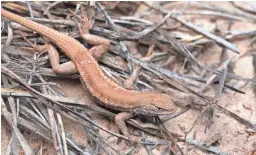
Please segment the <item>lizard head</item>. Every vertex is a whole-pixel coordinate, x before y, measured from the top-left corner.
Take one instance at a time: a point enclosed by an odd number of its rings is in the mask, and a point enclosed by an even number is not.
[[[169,96],[165,94],[156,94],[152,101],[151,105],[153,105],[159,109],[162,110],[170,112],[168,113],[172,112],[175,112],[177,109],[175,105]]]
[[[177,108],[169,96],[165,94],[159,94],[153,93],[155,94],[151,94],[152,98],[148,98],[148,100],[147,104],[144,105],[143,108],[138,108],[138,107],[134,109],[134,112],[139,114],[152,115],[167,115],[175,112]]]

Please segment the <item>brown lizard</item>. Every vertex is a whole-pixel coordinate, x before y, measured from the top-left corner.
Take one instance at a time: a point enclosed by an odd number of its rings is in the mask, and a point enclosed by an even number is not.
[[[95,46],[89,50],[86,48],[79,42],[75,39],[59,32],[53,29],[20,16],[3,9],[1,11],[2,16],[18,23],[42,35],[47,38],[61,49],[63,53],[71,59],[71,61],[60,65],[59,62],[59,54],[53,46],[49,46],[49,57],[52,67],[55,72],[60,74],[71,73],[75,73],[78,71],[83,81],[86,85],[90,93],[104,106],[121,112],[116,116],[115,121],[123,134],[129,137],[128,131],[124,121],[130,118],[135,114],[139,114],[154,115],[152,116],[170,114],[176,111],[176,107],[168,95],[152,92],[140,92],[131,90],[127,90],[123,88],[104,75],[104,74],[97,62],[93,56],[93,53],[102,53],[107,52],[110,46],[110,40],[87,33],[83,37],[87,42]]]

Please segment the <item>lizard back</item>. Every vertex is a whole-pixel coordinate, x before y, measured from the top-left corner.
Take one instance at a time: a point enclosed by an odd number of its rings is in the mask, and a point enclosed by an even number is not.
[[[79,42],[75,39],[59,32],[53,29],[20,16],[12,13],[3,9],[2,8],[1,12],[3,16],[33,30],[46,37],[60,48],[63,52],[66,55],[74,62],[78,70],[81,77],[85,83],[88,89],[92,95],[102,102],[103,105],[110,108],[123,111],[129,111],[130,109],[152,105],[159,108],[169,111],[175,111],[176,107],[168,95],[158,93],[148,92],[142,92],[127,90],[123,88],[117,84],[107,77],[105,75],[99,66],[97,62],[91,55],[87,49]]]

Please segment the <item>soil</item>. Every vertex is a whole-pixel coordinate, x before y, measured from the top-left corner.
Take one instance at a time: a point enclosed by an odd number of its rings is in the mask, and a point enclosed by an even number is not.
[[[203,110],[191,109],[190,110],[176,118],[172,119],[165,124],[168,130],[183,136],[181,138],[194,139],[202,142],[216,136],[220,136],[215,145],[215,147],[230,155],[247,155],[251,150],[256,149],[256,134],[251,134],[246,131],[246,127],[232,118],[219,111],[215,111],[212,125],[209,130],[205,133],[206,116],[202,116]],[[236,82],[232,80],[228,83],[233,84],[233,86],[242,90],[245,94],[236,93],[227,89],[222,94],[218,103],[218,104],[243,118],[248,120],[256,125],[256,98],[254,93],[252,84],[250,83],[243,87],[244,82]],[[78,100],[81,100],[89,104],[95,104],[87,90],[84,90],[79,80],[60,80],[52,79],[52,82],[58,83],[67,95]],[[86,148],[90,147],[87,135],[82,126],[69,120],[64,120],[65,131],[78,145]],[[255,75],[252,61],[253,61],[252,55],[245,55],[237,60],[232,67],[235,75],[247,78],[251,78]],[[193,24],[201,25],[210,31],[216,27],[221,30],[227,30],[228,24],[226,19],[224,20],[218,19],[217,22],[212,22],[208,16],[203,17],[199,16],[186,16],[186,19],[192,21]],[[45,141],[34,133],[30,133],[24,130],[22,132],[27,140],[34,150],[39,150],[42,145],[43,147],[43,154],[54,154],[53,145]],[[219,62],[222,48],[216,45],[204,50],[204,54],[200,55],[199,60],[205,64],[210,64]],[[1,143],[2,145],[1,150],[2,154],[5,154],[11,135],[11,131],[3,118],[1,124]],[[130,147],[123,141],[117,146],[117,139],[102,131],[98,131],[100,135],[105,138],[107,143],[123,153],[125,151]],[[98,114],[92,114],[94,121],[114,132],[120,132],[114,122]],[[241,31],[255,29],[256,25],[255,23],[247,23],[235,20],[230,30],[237,31]],[[182,142],[178,142],[182,150],[189,155],[203,155],[208,153],[197,148]],[[231,42],[238,47],[241,54],[240,55],[252,49],[252,46],[249,46],[250,39],[238,39]],[[165,6],[165,8],[179,10],[181,10],[184,6],[184,2],[175,2]],[[228,2],[211,2],[214,4],[223,7],[227,10],[237,10]],[[133,153],[139,155],[146,154],[146,150],[143,146],[139,146]],[[163,152],[164,147],[159,146],[153,149],[153,154],[159,154]],[[207,93],[212,94],[215,89],[216,91],[216,86],[208,88]],[[141,6],[137,11],[136,14],[140,14],[144,10],[145,6]],[[197,8],[191,3],[187,10],[197,10]],[[236,54],[227,50],[225,55],[229,57]],[[146,18],[155,21],[156,16],[152,16],[148,15]],[[133,127],[128,130],[134,131]],[[111,150],[108,146],[105,148]],[[253,6],[256,6],[255,1]],[[191,129],[194,124],[193,130]],[[155,138],[149,136],[149,138]]]

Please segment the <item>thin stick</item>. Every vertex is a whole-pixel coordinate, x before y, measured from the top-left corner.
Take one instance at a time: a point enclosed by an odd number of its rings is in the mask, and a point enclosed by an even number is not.
[[[234,45],[227,41],[209,32],[204,30],[201,28],[197,26],[192,24],[193,23],[186,22],[179,17],[178,17],[171,15],[170,17],[175,20],[183,24],[187,27],[192,29],[204,35],[213,40],[219,44],[239,54],[239,52],[238,48],[234,46]],[[167,14],[170,12],[166,10],[164,10],[161,8],[157,8],[154,6],[149,5],[147,2],[144,2],[146,5],[154,9],[163,13],[163,14]]]
[[[43,94],[42,94],[29,86],[18,76],[14,73],[5,67],[1,67],[1,72],[5,75],[11,78],[20,84],[28,90],[31,91],[32,95],[42,100],[43,102],[42,103],[49,107],[50,107],[54,110],[65,116],[67,116],[66,113],[65,113],[59,109],[58,109],[52,105],[47,102],[48,101],[57,105],[63,109],[64,110],[70,112],[70,114],[73,114],[78,116],[78,118],[85,120],[102,130],[123,139],[128,140],[134,141],[125,136],[115,133],[112,132],[107,129],[96,124],[91,120],[88,118],[87,118],[71,109],[65,106],[64,106],[57,102],[49,98]],[[78,121],[77,119],[71,119],[73,120]],[[82,123],[80,120],[79,122]],[[86,124],[83,123],[85,126]],[[67,117],[70,118],[72,117]]]

